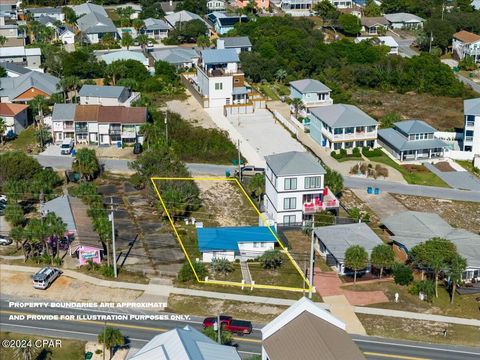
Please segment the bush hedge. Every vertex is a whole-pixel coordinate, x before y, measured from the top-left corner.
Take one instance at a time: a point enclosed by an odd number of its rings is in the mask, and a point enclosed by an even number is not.
[[[363,147],[362,149],[362,153],[364,157],[370,158],[375,157],[379,157],[383,155],[383,151],[379,148],[371,149],[367,147]]]

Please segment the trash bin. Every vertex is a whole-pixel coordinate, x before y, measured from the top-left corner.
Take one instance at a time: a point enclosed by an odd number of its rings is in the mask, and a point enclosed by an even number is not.
[[[91,360],[93,357],[93,353],[91,352],[86,352],[85,355],[85,360]]]
[[[374,193],[375,195],[379,195],[380,194],[380,190],[378,187],[374,189]]]
[[[117,148],[122,148],[122,143],[123,142],[119,141],[117,143]]]
[[[231,175],[231,174],[229,170],[227,170],[225,171],[225,175],[228,179]]]
[[[368,187],[367,189],[367,193],[370,194],[372,194],[373,190],[372,187]]]

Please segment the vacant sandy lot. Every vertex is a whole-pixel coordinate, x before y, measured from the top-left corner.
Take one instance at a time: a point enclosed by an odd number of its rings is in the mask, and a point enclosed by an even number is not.
[[[2,270],[0,274],[1,293],[21,297],[46,298],[62,301],[83,301],[110,302],[129,302],[133,301],[143,294],[139,291],[120,289],[111,289],[90,284],[64,276],[59,277],[46,291],[33,289],[32,285],[31,274],[25,273],[18,273]]]
[[[185,101],[174,100],[167,102],[167,106],[168,110],[178,113],[183,118],[187,120],[193,124],[205,128],[216,128],[215,124],[210,117],[204,110],[200,105],[196,99],[189,95]]]

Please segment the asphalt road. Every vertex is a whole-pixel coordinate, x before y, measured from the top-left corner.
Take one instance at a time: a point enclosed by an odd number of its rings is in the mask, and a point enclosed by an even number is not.
[[[95,340],[99,332],[103,329],[104,321],[90,317],[110,315],[135,316],[153,315],[161,313],[141,310],[123,309],[94,308],[80,310],[52,308],[38,308],[16,309],[8,306],[8,301],[18,299],[8,299],[3,295],[0,304],[0,330],[9,331],[56,338],[70,338],[86,340]],[[480,349],[461,347],[433,345],[429,344],[369,337],[363,337],[354,336],[353,339],[364,353],[367,359],[430,360],[471,360],[480,358]],[[153,337],[157,334],[167,331],[173,328],[188,325],[200,330],[202,318],[191,316],[187,319],[145,320],[136,319],[107,321],[109,325],[119,328],[128,339],[131,347],[140,348]],[[254,324],[254,331],[248,336],[234,337],[234,341],[243,359],[261,352],[261,333],[259,324]],[[36,315],[67,315],[82,316],[85,318],[70,320],[57,320],[35,319],[13,320],[8,318],[13,315],[19,316]],[[186,314],[178,314],[162,313],[168,317]]]

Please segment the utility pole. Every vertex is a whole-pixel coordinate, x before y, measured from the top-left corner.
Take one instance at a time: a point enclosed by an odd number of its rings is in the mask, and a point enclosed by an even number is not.
[[[117,278],[117,268],[116,255],[115,236],[114,214],[114,209],[113,198],[111,195],[111,212],[110,217],[112,228],[112,237],[113,257],[113,263],[114,273],[114,277]]]
[[[165,135],[167,147],[168,145],[168,110],[166,110],[165,115],[164,121],[165,127]]]
[[[221,343],[221,328],[220,319],[220,315],[217,315],[217,341],[220,345]]]
[[[237,143],[238,160],[238,170],[239,174],[240,182],[242,182],[242,178],[241,165],[241,161],[240,144],[240,140],[238,140]]]
[[[103,355],[103,360],[105,360],[106,354],[105,341],[106,343],[106,321],[104,322],[103,337],[103,349],[102,353]]]
[[[306,284],[307,268],[307,253],[308,252],[304,251],[304,276],[305,278],[303,282],[303,296],[305,296],[305,288]]]
[[[313,213],[312,220],[312,228],[311,237],[310,252],[309,281],[310,285],[309,292],[309,296],[310,300],[312,298],[313,278],[314,248],[314,236],[315,220],[315,216]]]

